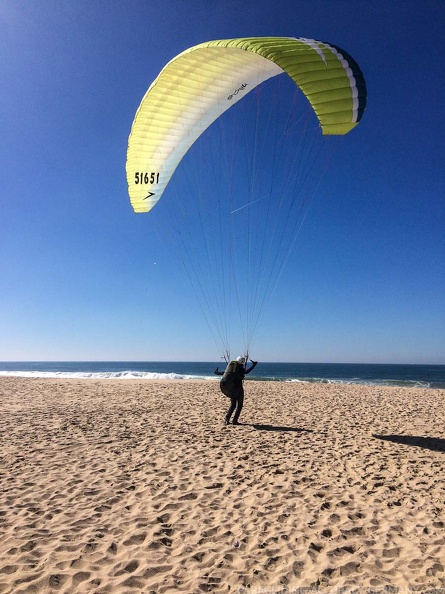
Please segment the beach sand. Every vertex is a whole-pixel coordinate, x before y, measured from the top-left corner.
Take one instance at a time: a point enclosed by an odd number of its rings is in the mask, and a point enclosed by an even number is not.
[[[245,406],[239,426],[224,426],[223,419],[229,401],[220,393],[217,381],[163,381],[75,380],[0,378],[0,593],[50,592],[139,593],[207,592],[272,593],[311,589],[321,592],[373,591],[427,592],[445,587],[445,390],[247,381]]]

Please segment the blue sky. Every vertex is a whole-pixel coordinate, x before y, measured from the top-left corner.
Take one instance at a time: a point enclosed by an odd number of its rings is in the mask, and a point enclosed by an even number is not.
[[[0,5],[0,360],[219,360],[219,355],[192,291],[178,261],[149,229],[148,215],[135,215],[129,204],[125,174],[127,141],[134,114],[144,93],[166,62],[188,47],[212,39],[251,36],[296,36],[325,40],[344,48],[360,65],[368,86],[368,105],[361,124],[343,139],[306,218],[294,251],[260,326],[252,357],[265,361],[445,363],[445,226],[444,75],[445,5],[442,0],[358,2],[354,0],[219,0],[45,1],[1,0]]]

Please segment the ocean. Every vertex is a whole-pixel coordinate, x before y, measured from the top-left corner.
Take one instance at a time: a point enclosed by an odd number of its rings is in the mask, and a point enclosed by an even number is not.
[[[247,378],[256,380],[271,381],[327,383],[417,387],[445,389],[445,365],[369,364],[296,363],[281,363],[261,362]],[[213,373],[218,364],[221,370],[225,367],[225,363],[199,362],[0,362],[0,376],[14,376],[42,378],[79,378],[128,380],[135,379],[188,379],[219,380]]]

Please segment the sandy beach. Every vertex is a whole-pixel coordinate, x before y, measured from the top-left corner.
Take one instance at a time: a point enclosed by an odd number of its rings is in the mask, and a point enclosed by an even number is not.
[[[142,593],[205,592],[271,593],[314,590],[321,592],[374,592],[445,591],[445,390],[246,381],[246,400],[240,426],[224,426],[223,419],[229,400],[220,394],[217,381],[161,381],[75,380],[0,378],[0,594],[46,592]]]

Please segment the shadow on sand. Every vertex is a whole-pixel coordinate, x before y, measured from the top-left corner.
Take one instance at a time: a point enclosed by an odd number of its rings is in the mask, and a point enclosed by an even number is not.
[[[435,451],[445,452],[445,439],[430,437],[414,436],[392,435],[378,435],[374,434],[373,437],[382,440],[409,446],[414,446]]]
[[[259,424],[254,424],[250,425],[256,430],[265,431],[290,432],[314,432],[311,430],[295,427],[281,426],[265,425]]]

